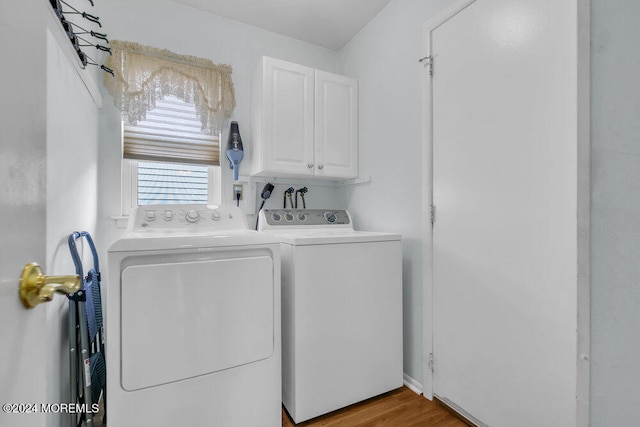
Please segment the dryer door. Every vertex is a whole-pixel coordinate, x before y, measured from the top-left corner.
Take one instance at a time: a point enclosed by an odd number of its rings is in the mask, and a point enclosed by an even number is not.
[[[273,259],[267,256],[163,263],[131,264],[123,269],[121,275],[121,339],[122,387],[129,392],[215,372],[268,358],[274,352],[274,306]]]

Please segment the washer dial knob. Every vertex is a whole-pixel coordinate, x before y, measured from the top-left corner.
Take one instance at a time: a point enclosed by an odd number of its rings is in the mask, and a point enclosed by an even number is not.
[[[220,220],[221,216],[220,212],[216,210],[212,212],[211,216],[214,221],[216,221]]]
[[[186,221],[190,223],[196,223],[200,219],[200,215],[198,211],[196,210],[190,210],[185,216]]]
[[[165,220],[169,221],[173,220],[174,216],[174,215],[173,211],[169,210],[168,210],[164,212],[164,216],[163,214]]]
[[[324,214],[323,214],[326,221],[330,223],[334,223],[337,221],[337,217],[335,213],[333,212],[324,212]]]
[[[145,219],[148,221],[153,221],[156,219],[156,215],[155,212],[151,211],[147,211],[145,215]]]

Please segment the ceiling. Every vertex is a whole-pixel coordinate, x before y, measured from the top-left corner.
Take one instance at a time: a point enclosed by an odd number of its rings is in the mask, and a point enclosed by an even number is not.
[[[186,5],[267,30],[335,50],[339,50],[355,35],[381,10],[388,4],[391,0],[170,0],[176,3]]]

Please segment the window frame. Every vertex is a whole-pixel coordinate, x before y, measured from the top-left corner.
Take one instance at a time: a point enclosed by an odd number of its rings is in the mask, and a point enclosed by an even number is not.
[[[121,119],[120,124],[120,151],[121,171],[120,175],[121,179],[121,216],[127,218],[129,217],[132,210],[139,207],[137,198],[138,192],[138,161],[143,161],[147,162],[155,160],[143,160],[124,157],[124,123]],[[219,165],[201,164],[207,167],[208,177],[208,197],[207,205],[220,205],[222,198],[222,157],[219,157]],[[220,152],[222,152],[222,132],[219,130],[215,135],[219,145]],[[158,161],[160,163],[169,163],[184,164],[184,162]]]
[[[122,158],[122,187],[121,191],[122,197],[122,216],[129,216],[132,209],[139,207],[137,203],[138,187],[138,159],[128,159]],[[207,165],[202,166],[207,166],[208,176],[208,200],[207,205],[221,205],[221,166]],[[172,163],[170,162],[161,162],[164,163]],[[173,162],[178,164],[181,162]]]

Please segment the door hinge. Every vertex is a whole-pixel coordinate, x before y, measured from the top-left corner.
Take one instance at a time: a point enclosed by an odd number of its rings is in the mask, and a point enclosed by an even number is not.
[[[428,363],[428,367],[431,371],[433,374],[434,370],[434,358],[433,353],[430,353],[429,356]]]
[[[424,57],[419,59],[419,62],[424,64],[423,65],[428,68],[429,74],[431,77],[433,74],[433,57],[430,55],[428,55]]]
[[[435,205],[430,205],[430,220],[432,224],[435,223],[436,217],[436,209]]]

